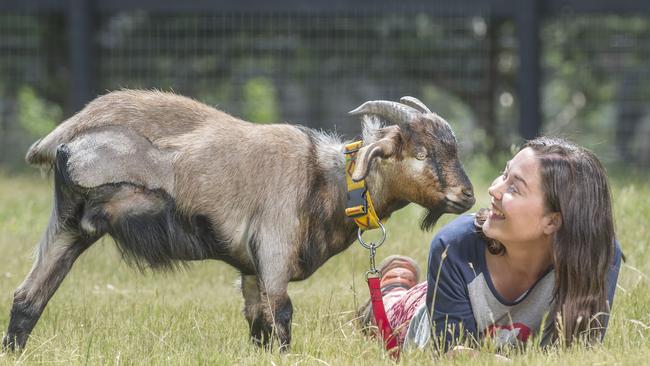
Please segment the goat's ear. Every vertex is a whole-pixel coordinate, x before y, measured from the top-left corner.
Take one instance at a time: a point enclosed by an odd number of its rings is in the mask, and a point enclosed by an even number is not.
[[[352,174],[352,181],[358,181],[364,179],[368,173],[370,165],[376,157],[387,158],[396,154],[403,140],[399,127],[395,126],[392,126],[386,129],[386,135],[377,141],[361,148],[357,155],[357,159],[354,170]]]

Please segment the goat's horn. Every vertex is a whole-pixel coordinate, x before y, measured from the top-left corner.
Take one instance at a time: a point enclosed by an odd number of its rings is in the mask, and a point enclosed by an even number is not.
[[[357,108],[348,113],[352,115],[374,114],[385,118],[391,122],[401,125],[405,124],[417,117],[421,113],[416,109],[415,109],[410,106],[395,102],[389,101],[381,101],[370,101],[366,102]]]
[[[427,106],[417,98],[409,96],[405,96],[401,98],[400,99],[400,103],[407,105],[416,109],[423,113],[431,113],[431,112]]]

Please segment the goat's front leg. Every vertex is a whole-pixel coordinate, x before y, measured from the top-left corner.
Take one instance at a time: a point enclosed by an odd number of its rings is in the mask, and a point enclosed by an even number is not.
[[[292,260],[291,242],[285,234],[289,231],[278,232],[278,228],[287,229],[281,225],[275,224],[265,230],[261,230],[257,240],[251,240],[251,253],[256,264],[257,282],[259,293],[259,309],[257,315],[251,318],[251,334],[254,338],[260,340],[259,344],[269,350],[274,348],[274,342],[277,338],[279,350],[285,352],[289,351],[291,339],[291,323],[293,310],[291,301],[287,293],[288,283],[291,276]],[[252,281],[247,283],[252,287]]]
[[[281,293],[277,293],[266,291],[262,291],[260,295],[262,301],[260,322],[260,326],[262,330],[263,344],[266,349],[272,349],[274,346],[274,340],[277,339],[279,344],[279,350],[282,352],[288,352],[290,349],[291,335],[291,325],[293,309],[290,299],[286,291]]]
[[[277,338],[279,344],[278,347],[281,352],[288,352],[290,348],[291,336],[291,323],[293,310],[291,301],[287,293],[277,294],[266,291],[261,291],[260,295],[261,299],[260,311],[257,317],[253,322],[251,335],[255,334],[262,340],[258,344],[268,350],[274,349],[274,342]]]
[[[244,309],[244,313],[249,325],[251,341],[256,345],[269,350],[273,348],[274,339],[279,340],[279,348],[281,352],[288,351],[291,339],[291,322],[293,309],[290,299],[286,291],[286,283],[284,286],[284,291],[277,291],[276,287],[269,291],[258,277],[242,275],[242,292],[245,302]]]

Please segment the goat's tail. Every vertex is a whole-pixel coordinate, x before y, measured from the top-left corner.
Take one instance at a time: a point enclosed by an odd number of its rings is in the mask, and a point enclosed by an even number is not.
[[[71,122],[72,118],[62,123],[46,136],[33,143],[28,150],[25,157],[25,161],[29,164],[38,166],[39,165],[43,165],[50,166],[54,164],[58,146],[69,141],[74,136],[74,129]]]

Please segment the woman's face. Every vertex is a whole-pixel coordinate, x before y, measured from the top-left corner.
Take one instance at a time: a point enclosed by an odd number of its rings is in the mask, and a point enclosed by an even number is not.
[[[511,243],[533,243],[549,237],[557,230],[557,214],[550,213],[545,209],[544,193],[542,189],[539,161],[531,148],[525,148],[518,153],[507,163],[503,174],[495,179],[488,190],[491,197],[490,213],[482,228],[485,235],[490,238],[497,240],[507,246]]]

